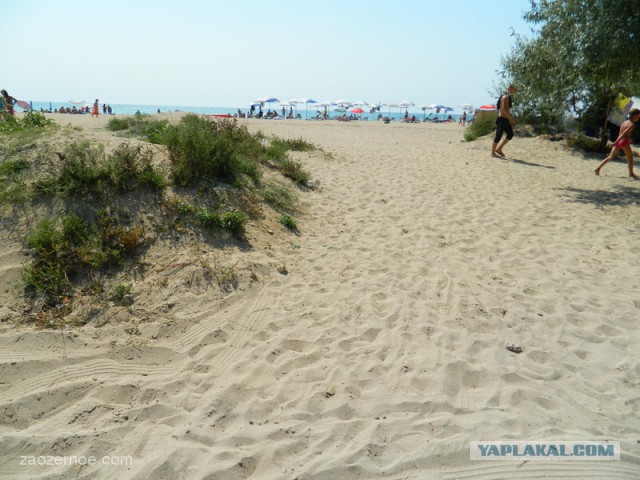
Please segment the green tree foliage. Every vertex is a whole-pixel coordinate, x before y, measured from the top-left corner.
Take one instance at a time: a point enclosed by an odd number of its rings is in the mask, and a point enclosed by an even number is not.
[[[582,119],[585,124],[594,127],[602,127],[614,96],[618,91],[628,95],[640,92],[640,1],[618,0],[531,0],[531,10],[524,15],[524,19],[532,25],[532,36],[515,35],[515,45],[502,61],[505,81],[515,82],[519,86],[518,107],[520,115],[551,125],[558,124],[564,114],[570,112]]]

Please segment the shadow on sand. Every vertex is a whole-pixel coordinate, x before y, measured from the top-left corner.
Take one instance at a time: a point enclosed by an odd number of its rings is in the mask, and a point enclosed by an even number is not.
[[[533,163],[518,159],[514,158],[506,157],[501,159],[506,162],[519,164],[527,166],[538,167],[550,169],[554,169],[557,167],[553,166],[545,165]]]
[[[588,204],[592,204],[598,207],[611,206],[621,206],[640,205],[640,183],[632,187],[621,186],[615,187],[611,190],[591,190],[571,188],[561,190],[568,193],[567,197],[573,201]]]

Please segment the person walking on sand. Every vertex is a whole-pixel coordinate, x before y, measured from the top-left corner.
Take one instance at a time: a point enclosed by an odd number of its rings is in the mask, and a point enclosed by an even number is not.
[[[93,107],[91,115],[93,118],[93,116],[98,117],[99,115],[99,101],[100,100],[96,99],[93,105]]]
[[[629,114],[628,119],[623,122],[620,128],[620,132],[618,137],[613,145],[609,154],[598,166],[593,172],[598,176],[602,167],[615,157],[620,150],[624,152],[628,162],[629,176],[636,179],[640,178],[634,173],[633,166],[633,153],[630,146],[631,144],[631,133],[640,118],[640,109],[632,109]]]
[[[518,91],[513,84],[508,87],[507,93],[499,97],[497,108],[498,108],[499,112],[498,118],[496,120],[496,133],[494,141],[492,145],[491,156],[498,158],[503,158],[505,155],[503,151],[504,146],[513,138],[513,129],[512,127],[516,122],[515,118],[511,115],[510,110],[512,103],[512,95]],[[506,134],[506,138],[500,143],[503,134]]]

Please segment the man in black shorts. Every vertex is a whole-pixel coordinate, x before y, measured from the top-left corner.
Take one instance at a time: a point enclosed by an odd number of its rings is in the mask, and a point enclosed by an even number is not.
[[[511,95],[515,94],[517,90],[513,85],[510,85],[507,90],[507,94],[500,96],[498,104],[499,115],[496,121],[497,128],[495,138],[492,147],[491,156],[494,157],[500,158],[504,157],[503,148],[513,137],[513,129],[512,127],[516,122],[515,118],[510,114],[510,109],[512,105],[512,100]],[[506,138],[500,143],[503,134],[506,134]]]

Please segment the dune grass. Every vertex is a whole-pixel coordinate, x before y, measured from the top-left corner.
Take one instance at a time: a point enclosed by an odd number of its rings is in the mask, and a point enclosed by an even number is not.
[[[169,126],[162,136],[161,143],[167,146],[172,166],[172,175],[175,182],[183,186],[192,186],[204,179],[220,179],[232,184],[237,184],[244,177],[249,178],[253,184],[259,184],[261,178],[260,163],[263,148],[261,142],[244,127],[239,125],[234,121],[211,121],[199,116],[191,114],[184,116],[179,124]]]
[[[495,122],[498,115],[498,112],[486,112],[480,115],[476,115],[474,122],[468,127],[466,129],[464,133],[464,139],[469,142],[473,141],[480,137],[488,135],[494,132],[496,128]]]
[[[273,208],[282,213],[288,213],[292,212],[296,209],[297,199],[296,195],[289,189],[278,184],[272,184],[265,187],[262,192],[262,195],[266,202],[272,206]]]
[[[85,141],[69,145],[63,152],[59,154],[60,162],[56,169],[34,183],[34,188],[37,194],[60,197],[71,197],[89,194],[102,195],[108,195],[114,192],[124,193],[142,187],[147,187],[157,190],[161,190],[169,184],[166,176],[159,168],[152,165],[152,157],[150,152],[146,151],[141,147],[133,147],[126,144],[122,144],[110,154],[106,156],[103,145],[95,145]]]
[[[137,115],[131,118],[110,120],[108,129],[140,137],[165,147],[169,158],[167,172],[158,166],[152,149],[124,143],[110,151],[97,142],[68,140],[77,134],[72,130],[61,132],[64,142],[51,142],[41,134],[60,130],[43,116],[29,116],[27,122],[10,120],[10,128],[0,130],[0,205],[25,205],[31,202],[37,209],[50,204],[49,212],[33,219],[33,226],[23,242],[33,261],[23,271],[23,283],[27,296],[48,312],[66,312],[73,296],[89,295],[98,300],[128,306],[133,300],[131,285],[119,282],[111,292],[104,284],[130,260],[135,261],[141,249],[159,233],[187,225],[210,230],[223,230],[242,240],[250,216],[244,212],[260,212],[254,204],[262,200],[280,213],[280,224],[297,232],[297,224],[292,215],[296,212],[297,197],[291,188],[276,182],[261,184],[265,167],[275,170],[301,186],[308,185],[309,176],[300,163],[289,158],[289,151],[312,151],[316,147],[302,139],[284,140],[251,133],[235,121],[212,121],[196,115],[186,115],[175,125]],[[145,196],[143,216],[127,202],[138,202],[136,194],[143,191],[152,192],[154,197]],[[171,191],[186,200],[166,200],[166,191]],[[138,218],[143,218],[150,229],[147,235]],[[172,211],[178,214],[167,220],[167,214]]]
[[[297,224],[295,220],[291,215],[285,214],[280,217],[279,222],[281,224],[290,230],[295,231],[297,231]]]
[[[74,295],[73,279],[81,274],[102,271],[110,267],[121,265],[127,256],[134,253],[144,241],[144,232],[141,226],[125,227],[121,225],[119,216],[107,210],[100,210],[93,218],[87,219],[75,213],[68,214],[61,217],[41,219],[26,239],[25,246],[33,252],[34,258],[33,264],[24,269],[23,278],[27,291],[44,296],[46,305],[51,307],[60,304],[65,298]]]
[[[43,129],[44,127],[53,126],[54,122],[51,120],[47,119],[45,115],[41,113],[33,111],[28,111],[23,114],[22,118],[17,118],[19,117],[4,114],[0,114],[0,133],[13,133],[26,130]]]
[[[141,136],[151,143],[157,144],[162,143],[162,137],[169,125],[168,120],[153,120],[150,115],[142,114],[136,114],[132,116],[124,118],[114,118],[110,119],[107,128],[113,132],[128,133],[132,135]]]

